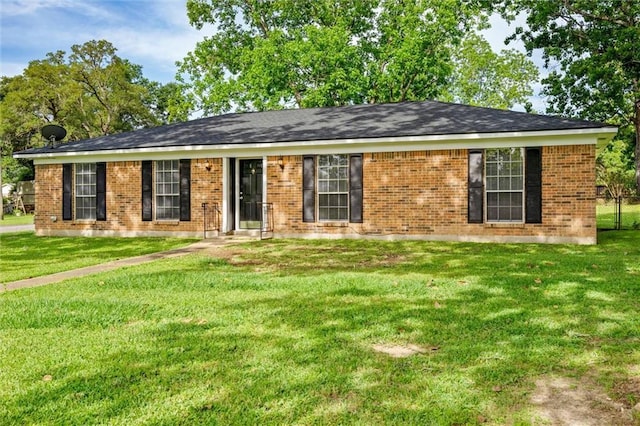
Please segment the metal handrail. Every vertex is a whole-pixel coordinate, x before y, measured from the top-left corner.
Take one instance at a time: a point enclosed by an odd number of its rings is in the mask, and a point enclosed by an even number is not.
[[[220,218],[221,212],[219,208],[218,203],[208,203],[204,202],[206,203],[202,203],[203,215],[203,238],[206,239],[207,237],[207,232],[211,231],[215,231],[220,232]]]
[[[273,221],[273,203],[267,202],[258,202],[257,204],[261,207],[261,212],[260,239],[271,238],[273,237],[273,232],[274,228]],[[271,236],[264,237],[265,235],[271,233]]]

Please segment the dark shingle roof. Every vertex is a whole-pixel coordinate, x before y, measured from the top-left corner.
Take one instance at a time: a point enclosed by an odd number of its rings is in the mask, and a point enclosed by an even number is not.
[[[388,104],[371,104],[329,108],[298,109],[221,115],[168,125],[62,144],[54,150],[58,152],[66,152],[171,147],[195,145],[211,145],[331,140],[480,133],[511,132],[600,128],[608,126],[601,123],[573,120],[549,116],[431,101]],[[21,154],[33,154],[51,152],[52,148],[39,148],[21,152]]]

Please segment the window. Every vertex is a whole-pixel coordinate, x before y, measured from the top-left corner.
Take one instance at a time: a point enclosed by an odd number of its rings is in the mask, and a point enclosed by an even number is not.
[[[156,161],[155,166],[155,185],[156,217],[157,220],[178,220],[180,217],[180,183],[179,160],[166,160],[164,161]]]
[[[508,148],[506,149],[492,149],[486,150],[485,167],[486,175],[485,179],[486,197],[486,221],[491,222],[522,222],[524,206],[524,154],[522,148]]]
[[[349,220],[349,159],[348,155],[320,155],[318,158],[318,216],[320,221],[335,220]]]
[[[63,220],[94,220],[103,221],[107,219],[106,210],[106,163],[79,163],[75,164],[63,164],[63,181],[62,214]]]
[[[82,163],[75,165],[75,218],[78,220],[96,220],[96,163]]]
[[[308,155],[303,157],[302,170],[302,221],[309,223],[320,221],[348,221],[352,223],[363,223],[363,154],[351,154],[349,155]]]
[[[191,180],[190,173],[191,163],[189,159],[179,160],[141,161],[142,189],[141,193],[142,221],[160,220],[169,220],[190,221],[190,184]]]
[[[542,210],[543,197],[542,176],[543,168],[542,153],[542,147],[526,147],[528,148],[472,149],[468,151],[468,223],[500,222],[531,223],[543,223]]]

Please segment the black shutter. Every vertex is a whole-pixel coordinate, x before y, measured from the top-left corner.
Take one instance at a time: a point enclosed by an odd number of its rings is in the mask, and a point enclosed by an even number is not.
[[[180,186],[180,196],[179,200],[180,208],[180,221],[190,221],[190,171],[191,161],[188,159],[180,160],[179,172]]]
[[[151,221],[153,214],[153,195],[152,188],[153,174],[153,170],[152,161],[142,161],[142,221]]]
[[[525,165],[525,223],[542,223],[542,170],[541,147],[534,148],[526,148]]]
[[[73,216],[72,211],[72,190],[73,168],[73,164],[63,164],[63,181],[62,214],[62,220],[72,220]]]
[[[101,221],[106,221],[106,163],[102,162],[96,164],[96,220]]]
[[[350,222],[355,223],[363,223],[363,158],[362,154],[355,154],[350,156],[349,181],[349,192],[350,214]]]
[[[303,222],[315,222],[315,156],[305,156],[303,159]]]
[[[483,150],[470,150],[468,158],[468,223],[483,223],[483,201],[484,197],[483,178],[483,170],[484,166],[483,161]]]

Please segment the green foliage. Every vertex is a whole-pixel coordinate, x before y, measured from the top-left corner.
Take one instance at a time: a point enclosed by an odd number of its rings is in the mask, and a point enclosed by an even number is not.
[[[487,106],[510,106],[524,98],[536,76],[527,60],[511,52],[490,56],[486,49],[486,42],[477,36],[470,38],[483,48],[482,59],[470,46],[465,49],[459,47],[465,36],[486,24],[486,18],[472,2],[460,0],[428,0],[420,2],[400,2],[389,0],[321,0],[310,2],[290,0],[259,2],[248,0],[188,0],[187,7],[190,22],[197,28],[210,24],[217,28],[216,34],[201,41],[179,65],[178,78],[189,91],[189,102],[207,114],[238,110],[261,110],[300,107],[318,107],[445,98],[469,99]],[[459,73],[454,76],[454,57],[462,66],[472,66],[475,74]],[[493,97],[484,92],[498,90],[499,94]],[[459,88],[453,86],[464,84],[473,87]]]
[[[636,0],[586,0],[576,1],[554,0],[503,0],[502,5],[506,16],[522,12],[526,14],[528,28],[518,28],[514,36],[523,40],[529,52],[541,48],[547,67],[553,71],[543,81],[545,94],[549,96],[549,112],[607,122],[625,127],[630,126],[635,135],[635,151],[636,185],[640,190],[640,50],[637,45],[640,38],[640,3]],[[496,2],[489,2],[492,9]]]
[[[150,82],[143,77],[141,67],[117,56],[115,47],[106,40],[93,41],[73,46],[69,55],[62,51],[47,54],[45,59],[32,61],[20,76],[4,77],[0,80],[0,138],[2,145],[2,155],[9,155],[14,151],[41,146],[46,143],[40,135],[40,129],[45,125],[51,123],[62,125],[67,131],[67,141],[84,139],[156,125],[174,118],[168,113],[170,100],[178,99],[179,93],[173,85],[166,89],[157,83]]]
[[[4,362],[0,374],[0,416],[6,424],[100,424],[123,425],[166,424],[530,424],[534,417],[530,397],[538,379],[550,376],[589,377],[594,383],[611,385],[633,379],[638,360],[639,232],[601,233],[599,246],[506,245],[418,242],[272,240],[235,246],[217,254],[206,253],[161,261],[43,287],[0,294],[0,357]],[[392,358],[373,349],[376,344],[419,345],[427,352],[406,358]],[[610,394],[616,403],[635,396]]]
[[[465,38],[454,56],[454,65],[450,83],[445,94],[441,99],[465,104],[503,109],[510,109],[515,103],[524,104],[529,111],[531,107],[527,100],[533,93],[531,82],[538,80],[539,74],[537,67],[524,54],[512,49],[505,49],[498,53],[493,52],[489,43],[478,35],[472,33]]]
[[[33,180],[34,178],[33,171],[28,162],[24,160],[15,159],[10,156],[4,156],[1,158],[2,184],[11,183],[15,184],[20,181],[27,180]]]
[[[623,140],[617,139],[608,144],[606,148],[599,153],[597,159],[597,178],[598,184],[605,185],[610,196],[614,198],[621,197],[630,192],[634,186],[634,174],[633,165],[626,153],[627,144]]]

